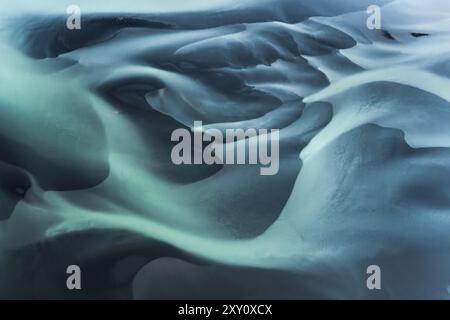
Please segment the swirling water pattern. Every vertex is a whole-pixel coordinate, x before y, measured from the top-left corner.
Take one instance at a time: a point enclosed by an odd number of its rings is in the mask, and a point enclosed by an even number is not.
[[[450,4],[443,0],[354,1],[350,0],[142,1],[131,2],[78,1],[82,11],[82,30],[66,30],[66,8],[49,0],[28,4],[7,1],[0,11],[0,147],[0,297],[37,298],[354,298],[449,298],[450,270],[450,95],[449,91]],[[224,165],[175,166],[170,159],[170,134],[175,128],[190,128],[195,120],[202,120],[209,128],[280,128],[280,172],[274,176],[259,176],[259,167]],[[71,293],[65,288],[66,266],[73,264],[82,266],[84,291]],[[383,291],[366,290],[366,267],[373,264],[382,266]],[[368,30],[366,8],[373,3],[382,7],[382,30]]]

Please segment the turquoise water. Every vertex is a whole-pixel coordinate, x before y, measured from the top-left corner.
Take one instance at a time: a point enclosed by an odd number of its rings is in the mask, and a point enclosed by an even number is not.
[[[68,296],[60,284],[67,264],[79,264],[86,269],[93,288],[82,293],[89,297],[147,298],[196,295],[225,297],[340,298],[419,297],[448,298],[449,258],[449,133],[450,108],[449,79],[449,5],[446,1],[267,1],[137,1],[127,4],[80,0],[82,30],[66,30],[67,4],[43,1],[26,5],[16,1],[2,7],[0,30],[0,173],[0,248],[1,252],[0,297]],[[275,177],[261,177],[259,166],[175,166],[170,159],[170,135],[176,128],[190,128],[197,119],[212,128],[280,129],[280,171]],[[382,292],[373,293],[365,287],[367,265],[380,264],[385,278]],[[375,2],[382,8],[381,30],[368,30],[366,7]]]

